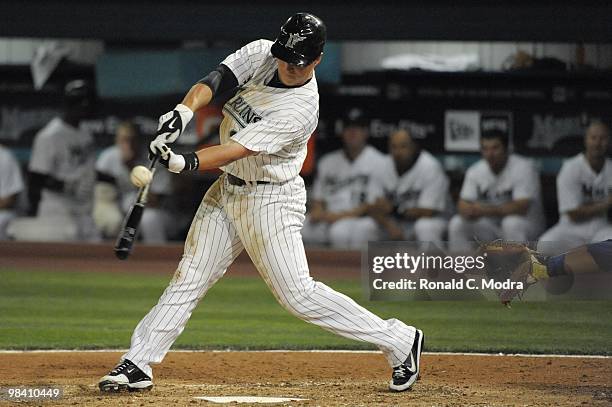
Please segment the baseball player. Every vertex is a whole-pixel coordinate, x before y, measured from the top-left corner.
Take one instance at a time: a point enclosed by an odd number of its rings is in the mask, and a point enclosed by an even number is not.
[[[450,209],[449,181],[441,165],[429,152],[422,150],[406,130],[398,130],[390,135],[389,140],[390,157],[387,157],[386,165],[387,175],[381,185],[384,190],[384,196],[380,198],[369,208],[368,212],[379,224],[383,230],[386,237],[393,240],[416,239],[422,242],[434,242],[441,245],[448,220],[447,215]]]
[[[115,144],[102,151],[96,162],[97,180],[94,196],[94,219],[98,228],[107,237],[117,237],[124,215],[133,203],[138,191],[132,184],[130,180],[130,173],[133,167],[140,165],[146,165],[146,157],[140,157],[140,133],[138,127],[128,121],[119,125],[116,132]],[[155,181],[151,185],[147,201],[147,209],[143,214],[139,227],[143,242],[157,244],[165,242],[167,238],[167,231],[171,221],[170,215],[163,205],[164,198],[171,194],[171,183],[170,174],[164,170],[155,173]]]
[[[88,132],[79,128],[80,121],[92,114],[93,91],[87,82],[80,80],[75,80],[68,83],[65,88],[65,108],[63,116],[55,118],[39,131],[35,137],[29,166],[30,176],[29,195],[34,214],[38,215],[36,221],[39,225],[36,232],[40,234],[43,229],[52,232],[46,239],[92,241],[100,239],[92,217],[93,191],[95,180],[95,153],[93,136]]]
[[[560,216],[559,222],[540,237],[538,244],[538,250],[546,254],[559,251],[564,251],[579,244],[600,241],[612,238],[612,226],[606,216],[612,205],[612,160],[607,158],[610,138],[610,128],[602,122],[594,122],[586,130],[584,139],[585,151],[564,162],[557,179],[558,208]]]
[[[461,189],[457,215],[452,218],[449,224],[449,249],[454,250],[465,250],[470,248],[469,241],[476,237],[484,242],[501,238],[506,240],[523,242],[536,239],[543,227],[543,215],[541,202],[539,174],[530,160],[508,152],[508,138],[503,132],[492,131],[483,134],[481,141],[481,153],[483,158],[468,169]]]
[[[0,240],[5,240],[7,237],[6,230],[10,221],[15,218],[16,214],[15,209],[17,202],[17,198],[24,188],[23,180],[20,168],[18,163],[8,149],[0,145]]]
[[[98,383],[102,391],[152,388],[152,363],[160,363],[170,347],[182,331],[197,303],[223,274],[239,253],[245,249],[262,277],[281,305],[300,318],[343,336],[372,343],[380,348],[393,368],[391,389],[401,391],[410,388],[418,378],[423,338],[422,332],[395,319],[383,320],[360,306],[352,300],[310,277],[300,231],[304,220],[306,193],[303,180],[298,174],[305,157],[307,142],[318,122],[318,91],[314,70],[321,60],[326,33],[325,24],[318,18],[308,13],[296,13],[285,22],[275,42],[262,39],[250,43],[225,58],[219,67],[192,87],[183,100],[173,111],[161,116],[158,136],[150,145],[151,150],[160,156],[160,162],[175,173],[220,167],[224,172],[207,192],[195,216],[186,240],[184,253],[176,273],[158,302],[136,327],[129,350],[115,368]],[[175,154],[166,144],[175,141],[197,109],[208,104],[214,96],[238,86],[238,92],[223,106],[224,118],[221,127],[221,144],[186,154]]]
[[[342,140],[343,148],[325,155],[320,159],[313,187],[313,201],[302,232],[304,242],[308,244],[325,244],[330,243],[332,247],[342,249],[361,249],[369,241],[378,239],[380,234],[375,220],[367,214],[367,209],[382,193],[380,186],[384,179],[385,156],[375,148],[367,144],[369,122],[362,109],[354,108],[347,111],[343,120]]]

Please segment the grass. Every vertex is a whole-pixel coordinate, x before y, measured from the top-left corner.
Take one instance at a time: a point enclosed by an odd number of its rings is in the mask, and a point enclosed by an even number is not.
[[[138,274],[55,272],[36,272],[0,269],[0,349],[71,349],[128,348],[132,329],[155,303],[169,281],[169,277]],[[427,336],[427,350],[435,351],[612,354],[611,301],[537,302],[517,303],[510,311],[493,302],[370,302],[362,300],[359,281],[325,281],[330,286],[348,295],[383,318],[397,318],[423,329]],[[324,349],[328,348],[373,349],[370,345],[342,338],[297,319],[280,307],[259,278],[229,276],[221,280],[201,302],[173,348],[208,349]]]

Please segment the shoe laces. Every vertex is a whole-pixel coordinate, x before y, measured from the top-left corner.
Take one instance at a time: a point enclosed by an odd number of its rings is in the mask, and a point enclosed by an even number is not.
[[[404,378],[405,378],[408,371],[408,368],[403,364],[395,368],[394,369],[393,374],[393,378],[399,379]]]
[[[123,361],[113,369],[111,373],[117,373],[122,370],[126,368],[129,364],[128,362],[124,361]]]

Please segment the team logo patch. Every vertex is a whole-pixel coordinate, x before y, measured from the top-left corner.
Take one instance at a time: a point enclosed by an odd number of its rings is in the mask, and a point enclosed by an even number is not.
[[[306,36],[301,36],[298,32],[297,34],[289,33],[289,37],[285,45],[289,48],[293,49],[293,48],[297,43],[302,41],[306,39]]]

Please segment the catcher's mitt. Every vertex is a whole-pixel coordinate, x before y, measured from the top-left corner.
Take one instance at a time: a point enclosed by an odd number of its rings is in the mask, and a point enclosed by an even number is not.
[[[488,277],[500,282],[507,282],[510,287],[499,290],[497,292],[502,303],[509,307],[512,300],[516,297],[520,299],[527,288],[540,280],[548,278],[548,274],[545,264],[545,258],[537,252],[531,249],[524,244],[516,242],[508,242],[499,240],[487,243],[481,243],[479,250],[479,254],[485,257],[486,273]]]

